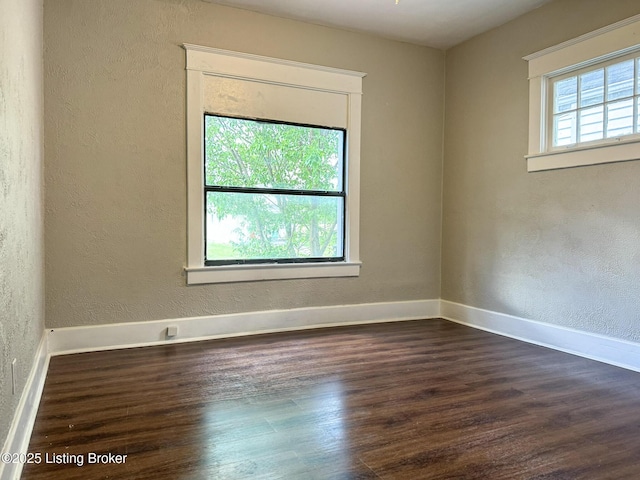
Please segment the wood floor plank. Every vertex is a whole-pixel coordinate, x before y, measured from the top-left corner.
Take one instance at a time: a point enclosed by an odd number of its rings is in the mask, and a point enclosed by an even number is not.
[[[69,463],[43,463],[24,466],[23,479],[247,479],[468,479],[587,480],[640,478],[640,374],[465,327],[441,319],[327,329],[52,357],[29,449],[46,460],[57,459]],[[126,455],[124,463],[88,464],[91,453]]]

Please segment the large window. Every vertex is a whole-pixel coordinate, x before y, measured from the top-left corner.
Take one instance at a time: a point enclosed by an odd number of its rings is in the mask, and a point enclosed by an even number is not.
[[[185,45],[187,77],[187,264],[185,268],[188,284],[351,276],[359,275],[359,175],[362,73],[192,45]]]
[[[639,15],[525,57],[529,64],[530,101],[529,106],[529,150],[527,161],[529,171],[546,170],[640,159],[640,43],[640,15]]]
[[[204,125],[206,219],[205,232],[205,265],[344,261],[344,222],[345,218],[344,161],[345,130],[277,122],[237,118],[205,114]]]

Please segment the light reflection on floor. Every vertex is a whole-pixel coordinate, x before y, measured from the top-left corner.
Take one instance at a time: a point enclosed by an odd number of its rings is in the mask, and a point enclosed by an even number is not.
[[[201,465],[212,478],[236,479],[243,478],[281,478],[277,472],[286,471],[289,479],[292,472],[298,471],[302,478],[321,478],[328,473],[317,469],[322,466],[325,470],[329,464],[333,472],[348,471],[351,463],[348,445],[347,430],[343,422],[346,417],[342,381],[336,379],[308,389],[294,392],[291,398],[257,397],[214,403],[205,415],[207,430],[205,434]]]

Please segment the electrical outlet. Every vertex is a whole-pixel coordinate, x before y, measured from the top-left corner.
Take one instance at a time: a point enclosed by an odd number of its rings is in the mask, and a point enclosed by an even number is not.
[[[166,330],[166,336],[167,338],[171,338],[176,337],[178,333],[178,329],[177,326],[168,326]]]
[[[12,395],[16,395],[16,366],[17,360],[15,357],[11,363],[12,386]]]

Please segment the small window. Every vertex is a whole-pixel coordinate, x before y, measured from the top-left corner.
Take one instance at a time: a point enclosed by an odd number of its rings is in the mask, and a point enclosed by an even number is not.
[[[529,64],[529,143],[526,157],[528,172],[635,160],[640,159],[640,43],[640,14],[525,57]]]
[[[577,145],[601,144],[614,141],[640,133],[638,121],[640,98],[639,72],[640,56],[623,59],[619,59],[602,66],[584,69],[551,79],[550,111],[551,115],[549,123],[552,127],[549,131],[551,148],[555,149]]]
[[[344,261],[345,201],[344,174],[344,156],[345,130],[325,127],[205,114],[204,122],[205,190],[205,265],[316,262]]]

